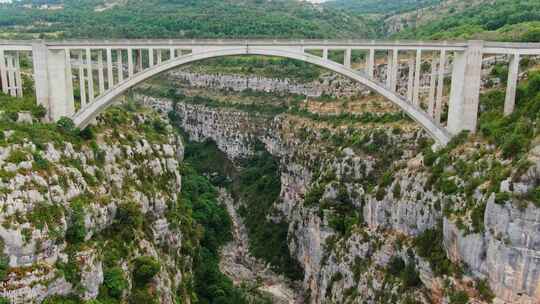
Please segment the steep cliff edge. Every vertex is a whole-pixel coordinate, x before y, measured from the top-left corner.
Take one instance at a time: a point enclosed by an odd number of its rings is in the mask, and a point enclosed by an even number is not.
[[[147,103],[165,114],[173,109],[180,125],[192,139],[200,141],[210,139],[234,161],[253,154],[259,141],[264,143],[265,149],[280,160],[281,192],[274,205],[276,211],[267,217],[288,223],[287,240],[290,252],[300,263],[304,271],[303,284],[308,303],[482,303],[494,301],[498,303],[534,303],[538,297],[537,252],[534,232],[537,226],[536,192],[538,188],[538,149],[534,144],[491,142],[490,138],[459,136],[446,148],[434,153],[430,148],[429,139],[408,119],[389,120],[373,118],[366,121],[359,117],[343,120],[337,115],[310,115],[314,108],[302,113],[288,110],[276,114],[232,106],[226,102],[195,102],[177,103],[161,98],[138,96]],[[481,125],[497,121],[481,116]],[[515,160],[508,159],[512,147],[516,147]],[[528,163],[521,157],[528,151]],[[533,127],[530,131],[537,133],[532,117]]]
[[[195,240],[177,222],[171,221],[171,202],[178,201],[181,184],[180,165],[183,155],[183,144],[168,125],[154,114],[117,108],[104,115],[96,127],[83,132],[74,129],[66,119],[56,126],[12,124],[13,129],[4,129],[0,151],[0,188],[2,256],[3,268],[0,296],[10,299],[13,303],[26,303],[46,301],[53,303],[58,296],[76,296],[85,299],[153,298],[152,302],[173,303],[186,296],[185,284],[191,271],[191,257],[182,253],[185,243]]]

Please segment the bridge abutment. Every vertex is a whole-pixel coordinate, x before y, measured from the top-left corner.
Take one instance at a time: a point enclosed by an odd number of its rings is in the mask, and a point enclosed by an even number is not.
[[[480,90],[481,84],[483,45],[483,41],[470,41],[467,49],[463,52],[455,52],[453,65],[452,80],[450,95],[447,127],[449,132],[454,135],[466,130],[476,132]]]

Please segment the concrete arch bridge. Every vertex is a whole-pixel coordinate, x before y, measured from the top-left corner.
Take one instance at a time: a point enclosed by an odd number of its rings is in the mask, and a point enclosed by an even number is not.
[[[115,41],[104,40],[100,41],[68,41],[56,42],[34,41],[0,41],[0,85],[3,92],[15,96],[23,96],[20,60],[20,53],[31,53],[37,102],[47,108],[47,118],[53,122],[64,116],[72,118],[77,126],[83,128],[127,90],[151,77],[179,66],[210,58],[238,55],[256,55],[284,57],[311,63],[349,78],[383,96],[396,105],[420,125],[439,143],[444,145],[456,134],[463,130],[476,131],[480,91],[482,79],[482,64],[484,56],[503,55],[509,59],[509,71],[505,105],[505,114],[511,113],[514,107],[520,59],[525,56],[540,56],[540,44],[522,44],[475,41],[462,42],[378,41],[328,41],[305,40],[291,41],[265,40],[121,40]],[[441,124],[441,115],[444,104],[448,102],[448,115],[446,125]],[[378,65],[385,65],[387,72],[376,80],[375,71]],[[399,93],[398,84],[403,80],[407,83],[405,93]],[[80,89],[80,102],[74,99],[74,86]],[[445,95],[445,79],[450,79],[449,94]],[[422,85],[421,80],[429,73],[429,85]],[[357,65],[354,58],[360,58],[361,62]],[[337,60],[330,59],[336,57],[343,59]]]

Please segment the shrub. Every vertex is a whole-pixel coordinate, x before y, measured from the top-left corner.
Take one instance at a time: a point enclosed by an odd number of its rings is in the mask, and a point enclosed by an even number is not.
[[[395,256],[390,260],[390,261],[387,266],[387,272],[392,275],[395,276],[399,276],[401,272],[405,267],[405,263],[401,257]]]
[[[465,304],[469,303],[469,298],[466,292],[462,291],[454,291],[449,294],[449,303],[452,304]]]
[[[136,289],[138,290],[134,290],[129,298],[129,303],[132,304],[157,304],[158,302],[157,298],[146,289]]]
[[[63,117],[59,119],[56,124],[57,130],[65,134],[72,134],[75,132],[76,128],[74,122],[70,119],[66,117]]]
[[[153,257],[147,256],[142,256],[137,258],[132,262],[134,263],[133,276],[134,282],[136,286],[145,286],[159,271],[161,267],[158,261],[156,261]]]
[[[85,219],[84,208],[80,200],[76,200],[71,203],[72,209],[72,214],[66,232],[66,239],[69,243],[74,244],[78,244],[84,242],[86,234]]]
[[[417,250],[418,255],[428,260],[429,263],[435,275],[439,275],[450,274],[452,270],[452,264],[448,259],[442,243],[443,239],[442,224],[439,224],[438,227],[426,230],[414,240],[414,244]]]
[[[9,258],[2,253],[0,255],[0,281],[3,281],[6,277],[8,273],[9,267]],[[3,246],[2,247],[3,249]]]
[[[482,300],[487,301],[485,302],[491,303],[495,296],[490,287],[488,282],[485,278],[484,280],[481,280],[477,281],[477,289]]]
[[[124,276],[123,270],[119,267],[114,267],[105,270],[104,275],[104,284],[107,288],[109,296],[120,299],[125,289],[128,288],[128,283]]]

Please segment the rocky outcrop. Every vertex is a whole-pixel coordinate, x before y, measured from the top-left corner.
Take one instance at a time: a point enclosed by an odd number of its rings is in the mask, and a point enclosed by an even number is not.
[[[469,209],[467,198],[462,194],[447,194],[432,187],[429,173],[415,149],[416,143],[422,140],[423,134],[416,129],[396,133],[384,126],[379,133],[375,125],[360,132],[375,141],[375,134],[385,134],[384,147],[400,149],[401,155],[389,163],[379,164],[381,155],[371,155],[357,148],[334,146],[324,142],[327,125],[285,115],[262,119],[240,111],[185,104],[178,108],[184,119],[182,125],[191,138],[198,140],[211,139],[232,159],[248,155],[255,138],[262,141],[269,152],[280,159],[280,166],[282,187],[280,197],[275,206],[279,216],[289,222],[289,249],[304,268],[303,288],[309,293],[309,303],[335,302],[366,303],[383,303],[383,298],[395,303],[404,296],[411,297],[423,303],[432,301],[446,303],[454,290],[463,290],[478,304],[486,300],[472,287],[485,278],[496,297],[495,303],[536,303],[538,298],[538,251],[537,244],[538,208],[530,204],[521,207],[515,202],[496,203],[494,194],[481,192],[482,185],[472,193],[476,203],[485,203],[482,232],[475,232],[466,227],[471,224],[470,213],[462,221],[449,209]],[[415,254],[414,239],[425,231],[435,227],[442,221],[443,245],[449,259],[464,269],[464,277],[436,276],[427,260]],[[343,190],[353,206],[358,225],[352,225],[350,234],[342,235],[334,225],[334,211],[315,205],[307,205],[304,200],[317,185],[324,187],[319,201],[336,201]],[[403,295],[395,281],[389,281],[386,276],[389,263],[397,257],[415,265],[424,286],[430,290],[431,299],[427,299],[421,291]],[[539,179],[538,153],[534,148],[531,154],[532,166],[520,177],[502,181],[500,190],[522,195],[528,193]],[[370,182],[377,171],[392,169],[391,183],[380,185],[380,179]],[[171,110],[169,101],[148,99],[148,103],[166,111]],[[467,160],[474,150],[460,151],[456,159]],[[486,164],[498,162],[492,152],[486,156]],[[454,177],[453,182],[462,188],[463,182]],[[456,168],[448,165],[444,172],[453,172]],[[339,136],[341,130],[331,130],[332,136]],[[206,114],[196,116],[195,111]]]
[[[136,238],[134,251],[123,257],[126,266],[132,258],[154,252],[164,266],[157,278],[155,284],[160,292],[161,303],[175,303],[178,296],[176,289],[182,282],[181,270],[165,271],[169,269],[176,269],[183,237],[182,233],[176,228],[170,228],[167,218],[168,207],[167,202],[176,200],[181,186],[179,165],[183,155],[182,141],[171,132],[159,141],[146,138],[144,134],[121,131],[103,131],[95,140],[88,144],[72,143],[68,141],[61,143],[48,143],[38,146],[29,141],[0,148],[0,207],[3,211],[0,215],[0,237],[3,241],[2,254],[9,262],[6,278],[0,284],[0,296],[8,298],[12,303],[38,303],[49,296],[75,293],[84,300],[96,299],[104,280],[104,256],[108,249],[103,247],[114,236],[102,233],[110,228],[120,207],[133,203],[148,220],[150,238]],[[85,245],[76,250],[70,242],[66,241],[68,232],[74,221],[78,221]],[[135,118],[139,124],[153,118],[142,115]],[[158,187],[148,182],[149,178],[161,181]],[[66,267],[78,274],[75,280],[73,274],[67,276]],[[130,268],[125,268],[124,278],[130,276]],[[190,257],[184,257],[188,262]]]

